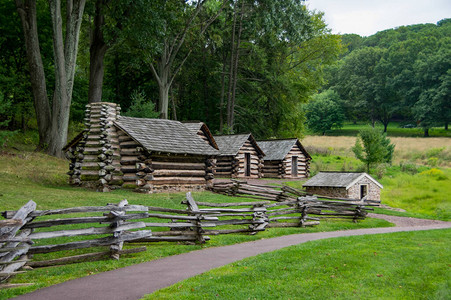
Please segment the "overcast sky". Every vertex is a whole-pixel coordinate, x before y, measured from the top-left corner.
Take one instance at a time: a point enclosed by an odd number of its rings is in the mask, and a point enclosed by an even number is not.
[[[325,12],[325,20],[334,33],[355,33],[364,36],[369,36],[379,31],[404,25],[409,25],[423,23],[435,23],[440,20],[446,18],[451,18],[451,0],[345,0],[307,0],[306,3],[310,11],[314,9]]]

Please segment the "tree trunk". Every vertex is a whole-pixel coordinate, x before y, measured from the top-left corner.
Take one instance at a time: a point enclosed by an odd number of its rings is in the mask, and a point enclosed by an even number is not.
[[[66,24],[66,38],[63,45],[63,39],[61,9],[61,5],[60,0],[49,0],[50,13],[52,18],[53,38],[53,43],[55,66],[55,88],[53,102],[51,135],[48,152],[52,156],[63,157],[62,149],[67,141],[67,133],[69,121],[69,117],[75,71],[75,67],[78,48],[78,42],[80,29],[85,2],[85,0],[74,1],[67,1],[66,10],[67,23]]]
[[[429,128],[424,128],[424,137],[429,137]]]
[[[43,149],[48,145],[50,140],[51,120],[51,113],[47,93],[45,76],[40,49],[37,30],[36,5],[36,1],[32,0],[16,0],[16,7],[21,20],[25,41],[27,58],[30,72],[30,79],[33,93],[34,107],[36,114],[39,136],[39,142],[38,149]]]
[[[227,57],[225,51],[223,51],[223,61],[221,79],[221,87],[220,104],[220,108],[219,106],[220,111],[219,130],[220,134],[223,134],[224,118],[224,106],[225,86],[225,76]]]
[[[235,40],[236,22],[236,18],[237,10],[236,5],[235,5],[233,13],[233,21],[232,30],[230,58],[229,75],[228,87],[227,96],[227,120],[228,130],[232,129],[230,127],[232,115],[234,113],[232,110],[231,101],[232,91],[233,81],[233,77],[234,71],[233,73],[235,50]]]
[[[105,22],[104,16],[102,11],[104,4],[104,0],[96,0],[96,6],[94,20],[94,30],[92,36],[90,47],[90,67],[89,88],[88,95],[89,103],[102,102],[102,92],[104,73],[104,58],[107,51],[109,47],[105,42],[102,30]]]
[[[447,122],[445,122],[445,127],[444,127],[447,132],[448,128],[449,123]]]

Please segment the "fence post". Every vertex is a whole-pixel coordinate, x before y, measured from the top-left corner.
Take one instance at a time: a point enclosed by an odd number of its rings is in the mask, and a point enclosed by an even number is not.
[[[252,215],[252,224],[250,224],[248,228],[251,230],[250,235],[254,235],[260,230],[265,228],[269,222],[269,219],[267,215],[267,211],[265,205],[263,204],[256,204],[252,206],[254,211]],[[264,221],[264,223],[258,222],[259,221]],[[258,210],[255,208],[259,208]]]
[[[18,210],[11,219],[15,219],[17,224],[10,226],[0,227],[0,240],[6,243],[0,243],[0,248],[11,248],[11,251],[0,253],[0,262],[7,263],[0,265],[0,273],[3,273],[0,277],[0,282],[4,282],[18,271],[17,270],[24,266],[27,260],[27,253],[32,243],[31,241],[19,242],[14,241],[15,240],[26,240],[33,230],[29,229],[23,230],[16,236],[16,234],[31,218],[28,217],[30,213],[36,210],[36,203],[31,200]],[[18,261],[13,261],[16,257],[20,257]],[[13,242],[6,242],[9,240],[13,240]]]
[[[196,221],[194,221],[194,225],[196,233],[197,242],[202,244],[206,242],[203,235],[204,231],[202,228],[202,222],[201,224],[202,215],[196,203],[191,194],[191,192],[187,192],[186,195],[187,202],[188,206],[188,210],[190,215],[196,216]]]
[[[124,221],[119,217],[125,215],[125,211],[119,210],[114,210],[114,207],[110,212],[109,216],[113,219],[110,225],[111,228],[116,228],[120,226],[123,222]],[[120,256],[119,252],[122,250],[124,242],[119,242],[114,244],[110,245],[110,249],[111,253],[110,256],[114,259],[119,260]],[[117,206],[118,208],[122,208],[128,205],[128,201],[125,199],[121,201],[120,201],[118,205]],[[113,237],[117,239],[122,235],[122,231],[114,231],[113,233]]]

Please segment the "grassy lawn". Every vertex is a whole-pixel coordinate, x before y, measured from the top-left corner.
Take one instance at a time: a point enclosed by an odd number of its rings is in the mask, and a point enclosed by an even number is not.
[[[68,185],[65,173],[69,167],[67,161],[50,157],[44,154],[32,152],[33,142],[26,139],[15,145],[16,150],[9,149],[0,153],[0,211],[17,209],[31,199],[37,203],[39,209],[46,209],[93,205],[104,205],[108,203],[116,203],[125,198],[129,203],[174,208],[186,208],[179,203],[185,198],[184,193],[140,194],[125,190],[119,190],[109,193],[99,193],[81,188],[75,188]],[[54,267],[36,269],[14,277],[11,283],[34,283],[34,286],[5,290],[0,293],[0,299],[5,299],[60,282],[159,258],[208,247],[220,246],[295,233],[390,226],[388,222],[375,219],[368,219],[362,222],[354,223],[347,221],[322,221],[320,226],[312,228],[273,228],[253,236],[241,235],[212,236],[210,241],[203,245],[193,245],[169,243],[160,243],[146,244],[148,251],[140,253],[125,255],[118,261],[107,260]],[[440,168],[441,172],[428,172],[431,167],[403,166],[388,168],[385,176],[381,181],[385,188],[382,195],[384,202],[389,201],[390,205],[407,209],[407,213],[387,212],[393,214],[449,220],[451,185],[451,170],[446,168]],[[330,155],[314,155],[314,160],[320,164],[318,169],[325,167],[331,170],[349,170],[358,168],[359,162],[354,158],[336,154]],[[212,202],[252,201],[252,199],[234,198],[207,192],[193,193],[195,199],[199,201]],[[60,252],[34,256],[38,260],[60,257]],[[72,255],[88,252],[101,251],[106,248],[73,251]],[[302,187],[302,181],[288,182],[293,187]],[[376,209],[377,213],[388,213],[384,210]],[[56,240],[48,240],[44,243],[59,242]]]
[[[451,229],[420,232],[407,232],[378,235],[348,237],[315,241],[286,248],[273,252],[260,255],[218,268],[178,283],[147,296],[143,299],[324,299],[451,299],[451,252],[449,248],[451,241]]]
[[[123,199],[127,199],[130,204],[139,204],[172,208],[187,208],[180,203],[185,197],[185,193],[140,194],[125,190],[118,190],[108,193],[100,193],[80,188],[75,188],[68,185],[66,181],[67,162],[39,153],[9,150],[0,154],[0,184],[2,188],[0,192],[0,211],[17,209],[31,199],[37,203],[38,209],[64,208],[78,206],[99,206],[108,203],[117,203]],[[312,228],[273,228],[253,236],[247,235],[234,235],[212,236],[210,241],[203,245],[193,245],[161,242],[157,243],[146,243],[147,251],[135,254],[123,255],[119,261],[111,260],[106,260],[54,267],[40,268],[18,275],[12,279],[10,283],[34,283],[33,286],[2,290],[0,294],[0,299],[5,299],[68,280],[168,256],[208,247],[220,246],[295,233],[392,226],[389,222],[376,219],[368,219],[358,223],[353,223],[349,221],[324,221],[319,226]],[[197,201],[216,202],[252,201],[252,199],[234,198],[208,192],[198,192],[192,194]],[[62,253],[56,253],[35,255],[33,259],[40,260],[62,257]],[[105,248],[72,250],[70,255],[106,250]],[[68,241],[67,238],[36,241],[38,245]],[[93,226],[87,225],[58,226],[58,229],[78,228],[80,226]],[[133,247],[142,245],[137,243]],[[80,237],[85,239],[90,237]]]

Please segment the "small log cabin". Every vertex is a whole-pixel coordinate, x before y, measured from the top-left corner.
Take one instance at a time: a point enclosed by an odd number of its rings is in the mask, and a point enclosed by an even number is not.
[[[119,116],[120,108],[117,104],[101,102],[87,105],[85,122],[86,129],[65,146],[64,150],[70,162],[69,172],[71,184],[95,188],[100,191],[107,191],[119,188],[131,188],[141,192],[156,192],[164,190],[183,190],[204,189],[212,185],[215,157],[219,152],[210,133],[208,139],[213,142],[209,145],[198,135],[194,134],[179,121],[127,117]]]
[[[320,172],[305,183],[303,186],[308,193],[338,198],[344,198],[357,200],[366,197],[367,200],[380,202],[380,190],[384,187],[372,177],[366,173],[332,172]]]
[[[252,134],[248,133],[249,134],[226,135],[220,136],[213,136],[219,148],[220,154],[217,158],[216,167],[214,173],[216,177],[248,178],[262,178],[263,157],[265,155],[258,145]]]
[[[286,139],[272,140],[258,141],[258,144],[265,154],[263,165],[263,178],[305,178],[309,177],[309,166],[311,157],[307,152],[298,139],[294,138],[295,139]]]

